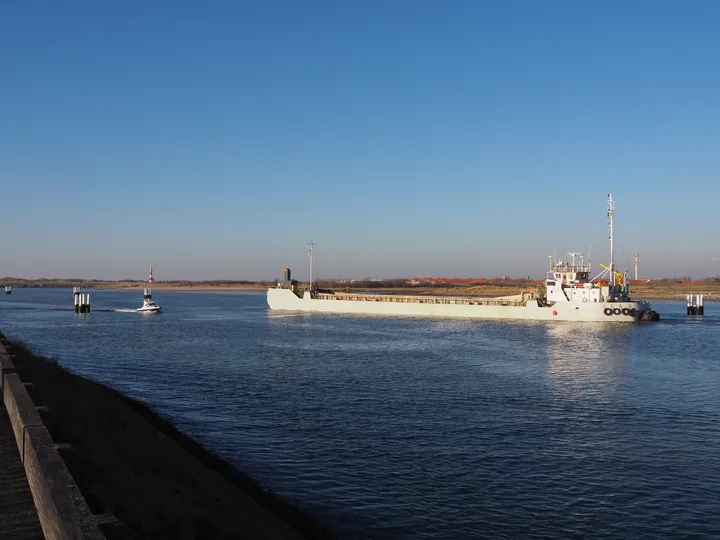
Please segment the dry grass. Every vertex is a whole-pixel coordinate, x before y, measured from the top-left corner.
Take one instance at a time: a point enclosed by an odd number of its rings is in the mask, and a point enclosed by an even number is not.
[[[168,281],[156,282],[152,284],[145,282],[121,282],[100,282],[93,284],[93,288],[106,289],[113,289],[140,290],[146,287],[150,287],[154,290],[200,291],[259,290],[266,290],[271,284],[262,282],[204,281]]]
[[[715,301],[720,300],[720,283],[680,283],[664,282],[660,281],[656,282],[631,285],[631,291],[632,295],[638,298],[678,300],[684,300],[687,294],[704,294],[706,300]]]
[[[170,422],[145,405],[103,385],[73,374],[52,360],[37,356],[20,343],[10,343],[9,348],[22,380],[33,384],[28,388],[36,404],[49,407],[41,412],[55,443],[70,443],[71,449],[60,452],[94,513],[109,512],[118,518],[119,524],[103,527],[109,540],[124,539],[166,538],[175,540],[332,538],[331,534],[307,514],[263,488],[249,477],[174,428]]]
[[[519,294],[524,290],[535,290],[538,285],[531,283],[521,284],[509,283],[507,284],[486,284],[470,287],[455,286],[451,287],[417,287],[372,289],[373,292],[384,294],[452,295],[490,297]],[[720,301],[720,283],[704,283],[692,284],[665,282],[660,281],[651,283],[631,285],[631,296],[636,299],[677,300],[684,300],[687,294],[704,294],[707,301]],[[364,292],[370,289],[351,289],[350,292]]]
[[[14,288],[68,288],[80,286],[84,288],[105,289],[122,289],[139,290],[146,287],[151,287],[158,290],[263,290],[270,286],[270,282],[256,282],[236,280],[216,280],[194,281],[187,280],[169,281],[161,281],[150,284],[146,281],[134,280],[105,281],[99,280],[64,279],[40,279],[30,280],[15,278],[1,278],[0,282],[3,286],[8,285]]]

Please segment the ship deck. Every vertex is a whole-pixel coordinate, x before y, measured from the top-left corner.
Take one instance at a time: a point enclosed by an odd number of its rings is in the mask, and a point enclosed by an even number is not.
[[[444,305],[467,305],[490,306],[524,307],[530,298],[529,296],[522,299],[515,299],[464,297],[419,296],[407,295],[389,295],[373,294],[339,293],[332,294],[326,293],[317,293],[313,297],[320,300],[336,300],[367,302],[410,303]]]

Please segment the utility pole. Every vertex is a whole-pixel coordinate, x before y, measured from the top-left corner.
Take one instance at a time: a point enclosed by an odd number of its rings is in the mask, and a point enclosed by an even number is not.
[[[309,253],[310,261],[310,270],[309,289],[311,293],[312,291],[313,277],[313,249],[315,245],[311,240],[307,245]]]
[[[634,257],[635,271],[635,280],[637,280],[639,279],[638,274],[638,267],[639,255],[637,252]]]

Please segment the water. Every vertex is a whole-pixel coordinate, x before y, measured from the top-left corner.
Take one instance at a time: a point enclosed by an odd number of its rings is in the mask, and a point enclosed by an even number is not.
[[[687,319],[682,303],[653,304],[665,320],[652,324],[494,322],[280,313],[267,311],[263,293],[187,293],[156,291],[155,298],[165,311],[159,315],[98,311],[86,316],[52,308],[71,305],[71,291],[55,289],[15,289],[12,296],[0,298],[0,328],[10,337],[24,340],[39,352],[57,357],[68,367],[154,405],[200,441],[288,499],[297,501],[345,538],[695,538],[720,538],[720,306],[710,304],[703,321]],[[138,307],[143,297],[136,291],[93,291],[93,305],[117,309]]]

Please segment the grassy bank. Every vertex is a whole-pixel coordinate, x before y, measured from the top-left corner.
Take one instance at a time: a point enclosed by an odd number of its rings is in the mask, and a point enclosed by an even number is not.
[[[518,294],[527,289],[535,290],[539,284],[531,283],[521,284],[509,283],[507,284],[486,284],[469,287],[457,286],[451,286],[388,288],[377,289],[369,288],[360,289],[356,288],[347,288],[351,292],[361,292],[370,291],[385,294],[449,295],[491,297]],[[705,301],[720,301],[720,283],[671,283],[658,281],[647,283],[631,285],[631,296],[636,299],[649,300],[684,300],[687,294],[705,294]],[[544,290],[544,286],[540,285],[541,290]]]
[[[10,286],[15,289],[32,288],[63,288],[82,287],[87,289],[138,290],[148,287],[158,290],[196,290],[200,291],[213,290],[264,290],[272,284],[268,282],[257,282],[234,280],[216,280],[194,281],[187,280],[155,282],[151,284],[143,280],[123,280],[115,281],[68,279],[33,279],[7,278],[0,278],[0,286]]]
[[[360,289],[348,288],[349,291],[356,292],[371,291],[384,294],[410,294],[431,295],[486,296],[491,297],[518,294],[527,289],[535,290],[539,284],[529,282],[527,283],[491,283],[469,287],[459,286],[412,287],[380,288],[374,289],[370,288]],[[706,301],[720,301],[720,283],[678,283],[663,281],[652,282],[646,283],[641,283],[630,285],[630,292],[632,297],[641,300],[684,300],[687,294],[704,294]],[[539,285],[540,289],[544,291],[544,285]]]
[[[263,488],[248,476],[180,432],[167,420],[145,405],[103,385],[73,374],[53,360],[36,355],[21,343],[11,342],[7,346],[23,382],[30,383],[28,389],[56,444],[61,443],[60,452],[92,511],[97,514],[109,513],[118,520],[102,527],[108,539],[269,539],[332,538],[331,533],[310,516]]]

